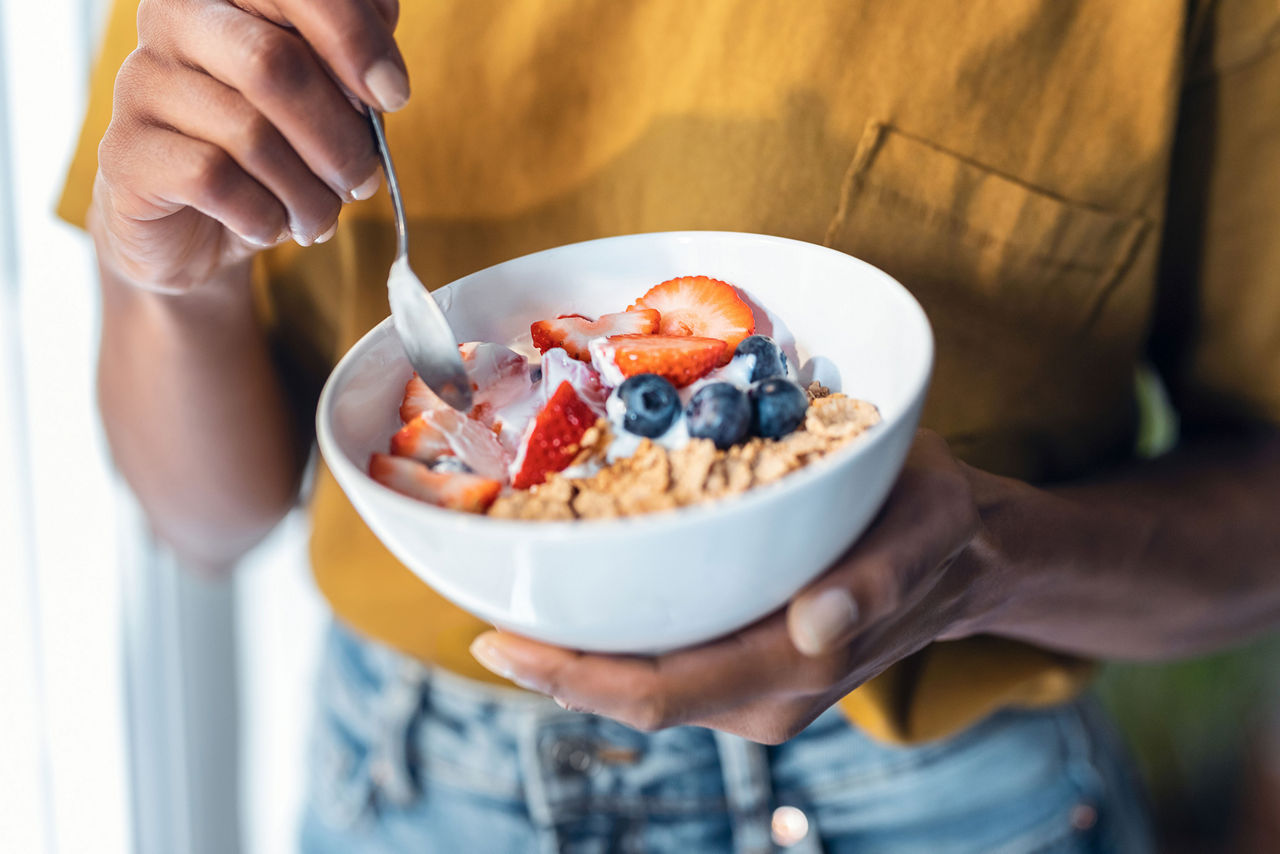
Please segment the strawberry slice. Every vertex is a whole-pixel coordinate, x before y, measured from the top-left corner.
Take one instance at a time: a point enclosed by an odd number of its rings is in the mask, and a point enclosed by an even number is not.
[[[583,435],[598,419],[591,408],[579,398],[568,380],[562,382],[541,411],[529,424],[511,468],[512,487],[519,489],[525,489],[544,482],[548,473],[560,471],[568,467],[579,451],[579,443]]]
[[[756,331],[753,310],[739,295],[735,287],[725,282],[704,276],[687,276],[672,279],[654,286],[627,310],[657,309],[662,319],[657,333],[664,335],[679,335],[715,338],[727,343],[726,363],[740,342]]]
[[[471,474],[436,472],[419,462],[405,458],[375,453],[371,457],[369,469],[370,476],[379,483],[405,495],[439,506],[467,512],[482,513],[496,498],[501,488],[500,482]]]
[[[618,385],[624,378],[643,373],[652,373],[664,377],[677,387],[687,386],[726,361],[726,353],[731,353],[725,341],[716,338],[673,335],[620,335],[592,343],[592,351],[596,367],[611,384]]]
[[[428,409],[422,416],[428,426],[443,436],[452,452],[475,473],[488,479],[503,480],[511,457],[501,444],[492,428],[443,404],[440,408]]]
[[[545,353],[542,362],[543,377],[542,381],[544,398],[548,400],[564,380],[570,382],[579,398],[594,410],[598,416],[603,417],[606,413],[605,405],[610,391],[603,383],[597,371],[589,364],[571,358],[563,349],[553,348]]]
[[[427,411],[448,405],[435,394],[415,372],[406,385],[405,394],[400,409],[400,417],[403,424],[408,424]]]
[[[572,358],[582,361],[590,361],[589,344],[593,339],[625,334],[650,334],[658,332],[661,319],[658,311],[641,308],[624,312],[603,315],[596,322],[579,315],[562,315],[553,320],[536,321],[530,327],[533,344],[542,354],[555,347],[562,347]]]
[[[426,462],[431,462],[440,457],[454,453],[444,433],[428,420],[425,414],[420,414],[393,435],[390,448],[393,455],[412,458]]]

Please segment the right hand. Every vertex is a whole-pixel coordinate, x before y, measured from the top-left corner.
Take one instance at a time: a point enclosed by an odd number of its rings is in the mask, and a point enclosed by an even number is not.
[[[370,197],[379,186],[378,161],[367,121],[352,98],[390,112],[403,106],[409,94],[405,65],[393,37],[398,0],[142,0],[138,16],[139,44],[122,65],[115,86],[112,121],[100,145],[91,221],[103,261],[136,286],[168,292],[184,292],[247,260],[255,251],[292,239],[305,246],[331,237],[342,203]]]

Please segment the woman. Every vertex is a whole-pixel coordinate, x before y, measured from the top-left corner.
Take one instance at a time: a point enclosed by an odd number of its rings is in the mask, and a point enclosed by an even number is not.
[[[1280,58],[1264,37],[1279,17],[1237,4],[983,3],[589,2],[522,4],[452,0],[397,9],[393,0],[153,0],[135,9],[118,3],[62,214],[92,231],[103,277],[102,410],[113,451],[160,534],[192,562],[228,567],[293,505],[306,460],[315,387],[340,354],[382,316],[393,233],[360,103],[385,109],[409,208],[415,270],[431,284],[546,246],[623,232],[694,228],[766,232],[827,244],[880,265],[917,294],[936,328],[939,361],[921,435],[879,521],[842,560],[781,612],[723,641],[653,659],[582,655],[493,631],[436,596],[381,550],[321,465],[311,495],[314,574],[339,619],[326,653],[313,799],[302,841],[306,851],[769,850],[770,838],[826,851],[1148,851],[1145,822],[1105,726],[1079,697],[1093,658],[1162,658],[1214,649],[1264,630],[1280,608],[1270,524],[1280,503],[1280,355],[1275,292]],[[1129,462],[1137,421],[1132,375],[1148,353],[1169,381],[1186,428],[1181,447],[1156,463]]]

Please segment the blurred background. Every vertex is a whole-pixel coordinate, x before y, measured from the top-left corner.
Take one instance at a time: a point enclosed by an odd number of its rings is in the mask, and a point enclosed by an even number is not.
[[[54,219],[52,211],[82,115],[89,69],[106,0],[0,0],[0,764],[0,851],[30,854],[184,854],[262,854],[292,850],[304,779],[311,676],[324,612],[305,566],[302,519],[293,516],[230,578],[202,578],[184,570],[152,542],[128,493],[113,473],[96,416],[93,390],[98,308],[92,256],[87,237]],[[1097,689],[1124,729],[1146,781],[1167,852],[1276,852],[1280,843],[1280,640],[1267,640],[1228,654],[1167,666],[1109,665]],[[1158,386],[1143,387],[1152,405],[1144,447],[1156,453],[1171,440],[1173,422],[1160,413]]]

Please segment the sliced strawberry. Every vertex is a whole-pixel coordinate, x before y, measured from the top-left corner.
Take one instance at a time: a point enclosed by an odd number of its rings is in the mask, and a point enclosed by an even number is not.
[[[421,414],[427,425],[443,436],[452,452],[464,463],[477,474],[490,479],[501,480],[505,477],[510,455],[500,443],[492,428],[472,418],[465,416],[447,405],[430,409]]]
[[[755,331],[754,315],[751,308],[739,295],[736,288],[725,282],[704,276],[686,276],[665,281],[653,287],[627,310],[657,309],[662,317],[658,334],[696,336],[720,339],[728,345],[725,361],[729,359],[740,342]]]
[[[706,337],[660,335],[622,335],[595,342],[591,347],[601,374],[612,381],[611,374],[619,374],[623,378],[642,373],[652,373],[664,377],[677,387],[684,387],[699,379],[724,362],[726,352],[731,352],[724,340]]]
[[[548,473],[560,471],[568,467],[579,451],[579,443],[583,435],[596,421],[596,415],[590,407],[579,398],[568,380],[562,382],[539,414],[530,422],[511,468],[512,487],[523,490],[544,482]]]
[[[658,311],[642,309],[604,315],[594,322],[580,315],[562,315],[553,320],[536,321],[530,328],[534,346],[542,353],[556,347],[561,347],[573,358],[582,361],[590,361],[589,344],[593,339],[623,334],[651,334],[658,331],[661,319]]]
[[[460,352],[465,370],[472,382],[474,392],[472,417],[490,424],[493,412],[528,392],[530,387],[529,366],[525,357],[502,345],[485,342],[470,342],[460,345]]]
[[[467,512],[482,513],[494,501],[502,487],[498,481],[460,472],[450,473],[433,471],[421,463],[410,459],[375,453],[370,460],[369,473],[374,480],[398,492],[435,505]]]
[[[453,453],[445,434],[428,420],[425,414],[420,414],[403,427],[392,437],[390,449],[393,455],[412,458],[426,462],[430,462],[441,456]]]
[[[596,370],[589,364],[573,359],[562,348],[553,348],[545,353],[542,363],[544,399],[549,399],[564,381],[570,382],[579,398],[593,409],[599,417],[606,415],[605,404],[610,390],[605,386]]]
[[[414,373],[406,385],[405,394],[400,409],[400,416],[402,423],[408,424],[426,411],[447,405]]]

